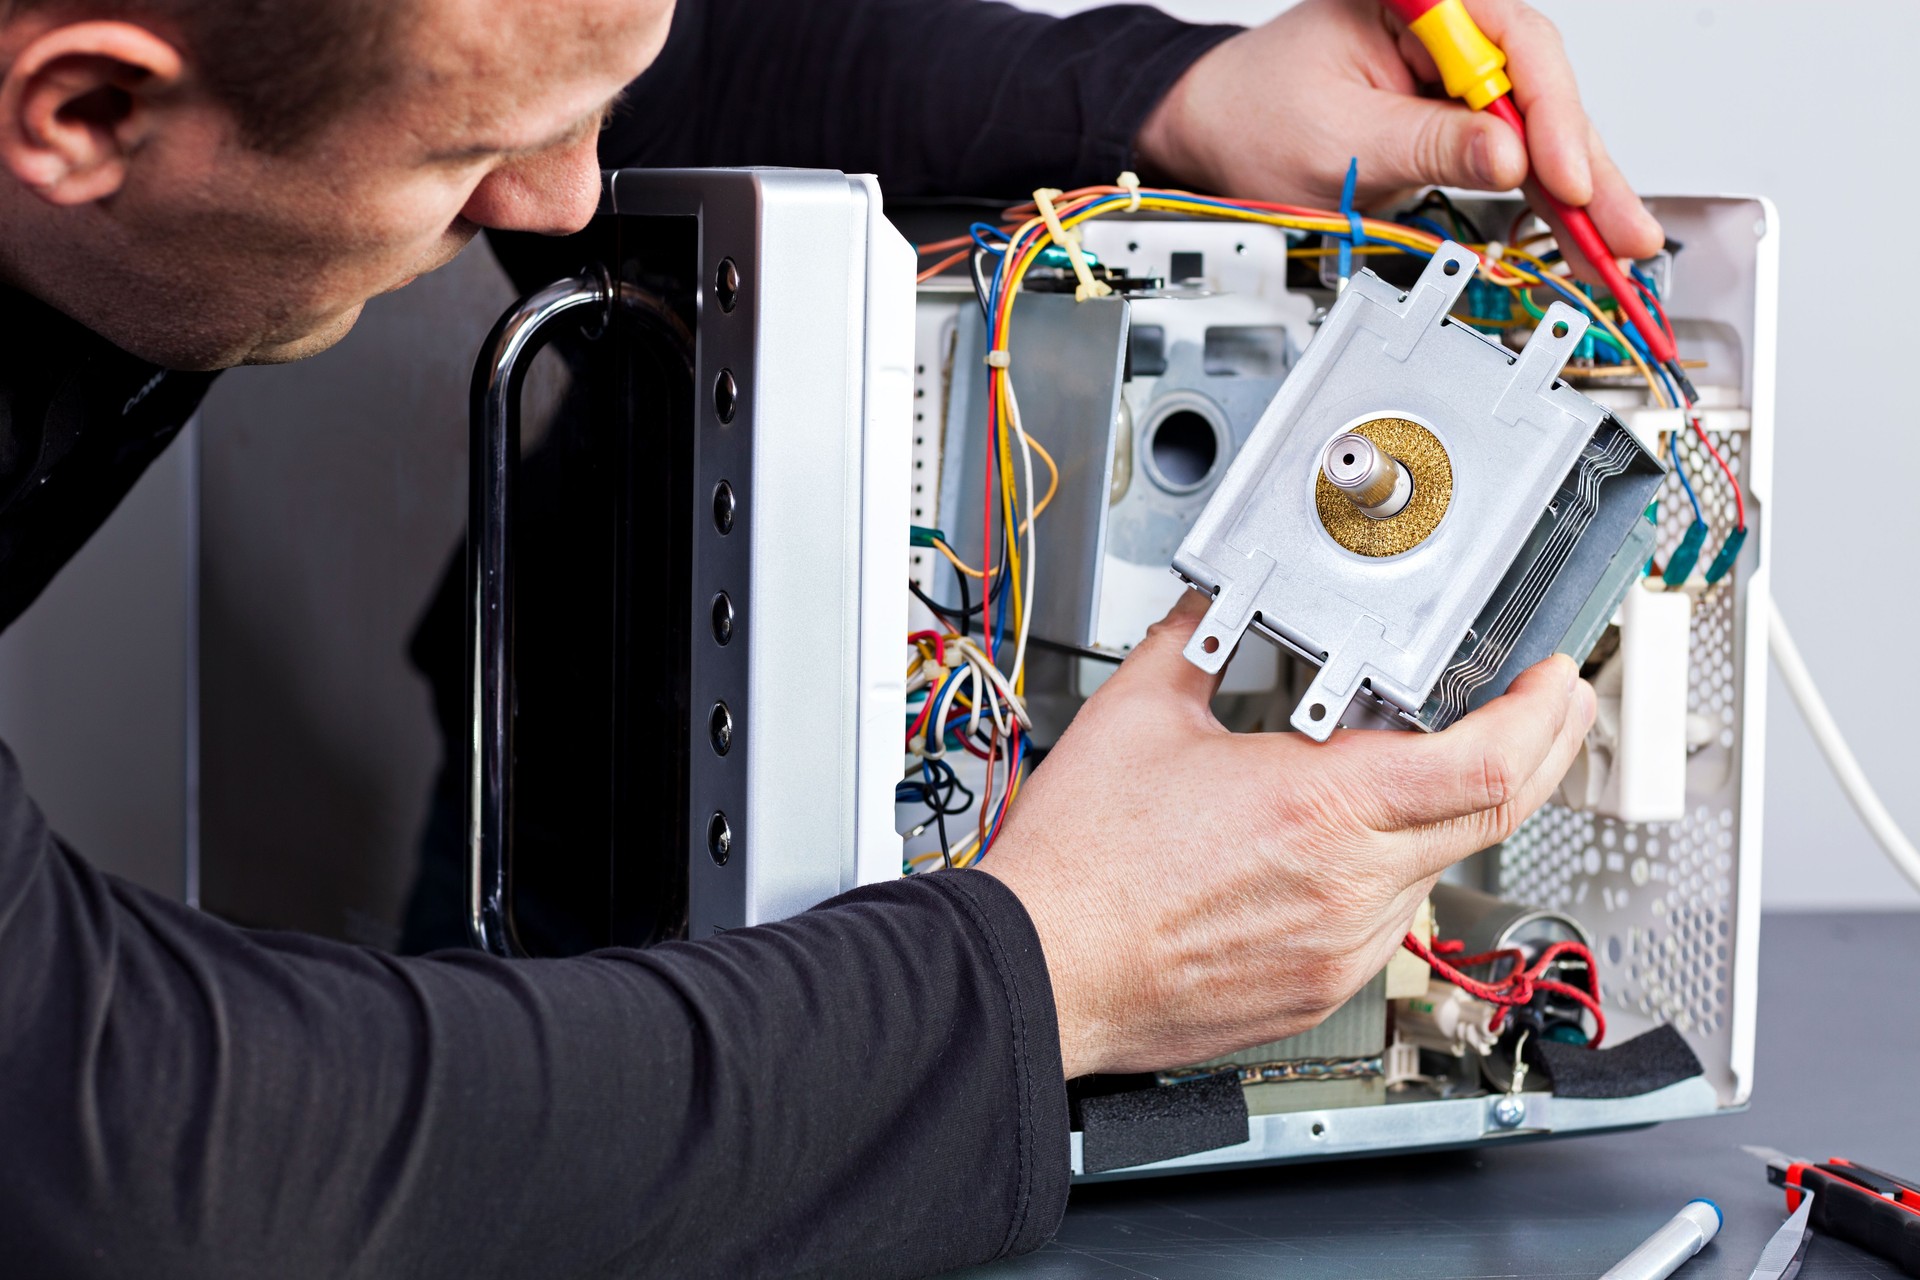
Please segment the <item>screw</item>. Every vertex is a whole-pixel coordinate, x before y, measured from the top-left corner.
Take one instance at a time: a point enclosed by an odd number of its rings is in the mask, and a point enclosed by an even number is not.
[[[717,643],[723,646],[729,643],[733,633],[735,614],[729,598],[724,591],[714,597],[711,609],[711,622],[713,635]]]
[[[738,387],[734,376],[729,369],[723,369],[716,380],[714,391],[714,404],[719,421],[723,424],[728,424],[734,419],[738,397]]]
[[[734,523],[736,508],[736,502],[734,494],[729,483],[723,480],[716,486],[713,496],[713,517],[716,529],[722,536],[730,533]]]
[[[1507,1095],[1500,1098],[1493,1106],[1492,1117],[1496,1126],[1505,1129],[1517,1128],[1525,1121],[1527,1108],[1524,1100],[1514,1095]]]
[[[731,257],[722,259],[717,270],[714,285],[715,295],[724,313],[730,313],[734,310],[738,297],[740,285],[740,276],[736,265]]]
[[[725,866],[729,858],[733,837],[727,818],[721,811],[715,811],[710,820],[707,833],[709,853],[716,865]]]
[[[710,741],[717,755],[725,756],[730,749],[733,735],[733,721],[729,709],[724,702],[716,702],[711,711],[709,723]]]

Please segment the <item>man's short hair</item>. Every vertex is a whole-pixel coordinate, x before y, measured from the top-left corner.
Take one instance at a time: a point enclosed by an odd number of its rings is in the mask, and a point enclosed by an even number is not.
[[[57,10],[76,19],[114,18],[156,21],[159,34],[184,43],[183,52],[213,95],[234,112],[244,141],[270,153],[290,151],[339,114],[346,105],[385,85],[394,72],[396,39],[414,7],[413,0],[0,0],[0,20],[31,10]]]

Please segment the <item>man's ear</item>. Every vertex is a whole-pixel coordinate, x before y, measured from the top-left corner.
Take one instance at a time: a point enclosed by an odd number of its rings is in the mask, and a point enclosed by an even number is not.
[[[155,99],[180,85],[184,59],[172,43],[136,23],[100,20],[58,24],[29,39],[0,74],[0,166],[45,200],[57,205],[79,205],[109,197],[124,185],[129,157],[152,132]]]

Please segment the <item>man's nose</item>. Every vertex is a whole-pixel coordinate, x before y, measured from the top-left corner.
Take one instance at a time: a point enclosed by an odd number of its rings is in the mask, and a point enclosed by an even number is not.
[[[476,188],[462,212],[465,218],[485,228],[562,235],[582,230],[597,209],[600,192],[597,135],[590,133],[582,140],[540,155],[519,159],[494,170]]]

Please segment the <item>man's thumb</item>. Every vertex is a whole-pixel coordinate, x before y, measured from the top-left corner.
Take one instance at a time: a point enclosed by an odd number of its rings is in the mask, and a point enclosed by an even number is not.
[[[1432,184],[1496,191],[1516,189],[1528,174],[1525,143],[1509,126],[1494,118],[1452,102],[1394,96],[1391,107],[1376,114],[1375,126],[1380,134],[1377,155],[1400,157],[1404,170],[1400,174],[1361,173],[1371,184],[1395,190]]]
[[[1150,627],[1143,641],[1132,650],[1113,682],[1134,691],[1150,686],[1205,707],[1216,692],[1222,676],[1201,670],[1185,658],[1183,650],[1209,606],[1209,598],[1199,592],[1187,590],[1164,618]]]

